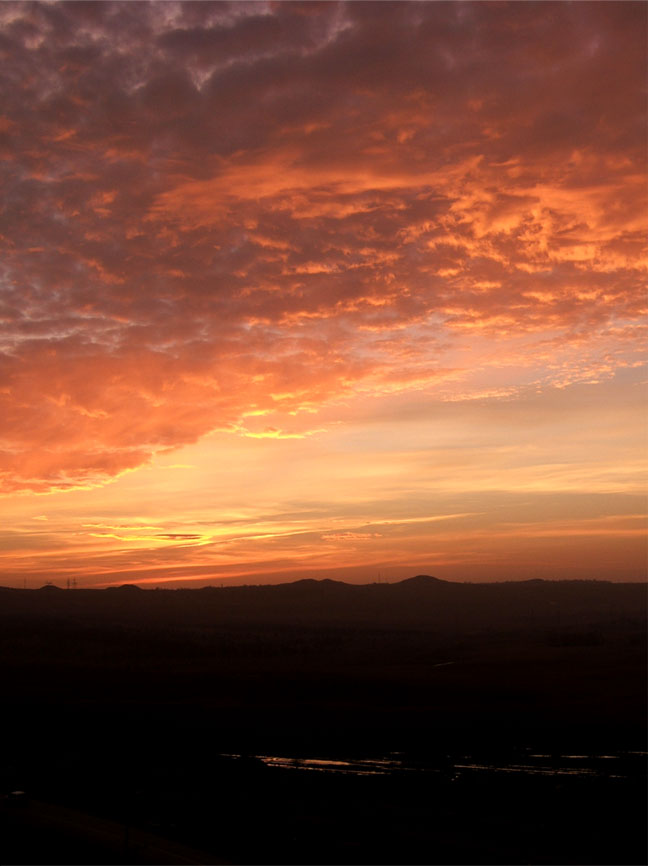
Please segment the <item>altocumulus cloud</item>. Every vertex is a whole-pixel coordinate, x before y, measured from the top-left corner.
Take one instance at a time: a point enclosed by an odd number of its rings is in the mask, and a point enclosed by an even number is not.
[[[0,480],[4,491],[65,489],[100,483],[216,429],[247,433],[246,417],[292,418],[287,435],[301,434],[321,407],[359,393],[380,394],[424,387],[444,400],[480,394],[493,379],[502,393],[601,380],[638,363],[647,258],[643,247],[645,202],[644,4],[626,3],[152,3],[3,3],[0,9],[3,107],[0,119],[0,152],[3,192],[0,304]]]

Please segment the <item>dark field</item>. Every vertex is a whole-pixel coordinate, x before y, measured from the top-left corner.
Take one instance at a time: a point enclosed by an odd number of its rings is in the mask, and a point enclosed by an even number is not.
[[[4,801],[0,863],[527,863],[646,863],[646,586],[587,582],[535,582],[471,585],[417,578],[399,584],[349,585],[329,581],[185,591],[100,590],[0,590],[1,699],[5,746],[0,775],[2,791],[26,790],[31,804]],[[333,760],[339,764],[291,763],[290,758]],[[344,761],[387,761],[345,766]]]

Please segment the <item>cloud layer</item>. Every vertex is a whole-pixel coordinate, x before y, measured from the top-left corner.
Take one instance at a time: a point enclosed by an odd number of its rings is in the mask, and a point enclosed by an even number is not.
[[[606,379],[641,360],[645,298],[645,5],[636,3],[164,3],[3,3],[0,9],[3,108],[0,118],[0,167],[2,182],[0,305],[0,482],[3,492],[67,489],[96,485],[220,429],[252,436],[303,436],[319,429],[318,412],[334,420],[355,397],[416,391],[444,400],[502,397]]]

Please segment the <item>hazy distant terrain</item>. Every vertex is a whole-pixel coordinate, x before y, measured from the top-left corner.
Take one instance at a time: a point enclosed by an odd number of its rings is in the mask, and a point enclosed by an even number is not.
[[[637,584],[535,581],[481,585],[453,584],[420,576],[397,584],[350,585],[332,581],[196,590],[0,590],[0,642],[3,674],[2,711],[12,755],[2,770],[4,789],[24,788],[42,799],[89,810],[120,822],[127,810],[135,825],[237,862],[640,862],[643,855],[643,785],[646,714],[646,586]],[[401,752],[419,771],[364,778],[270,767],[226,755],[278,755],[308,758],[375,758]],[[456,768],[520,763],[522,753],[548,756],[531,760],[561,768],[560,755],[612,756],[597,762],[578,761],[583,773],[509,777]],[[347,809],[354,808],[366,835],[379,822],[381,835],[359,844]],[[485,824],[468,845],[458,816]],[[513,810],[508,818],[488,819],[494,796]],[[589,837],[577,828],[591,822],[593,808],[608,816]],[[559,804],[568,798],[573,824],[557,827]],[[249,823],[264,830],[264,844],[245,830]],[[530,810],[514,819],[521,792]],[[442,807],[450,810],[443,821],[430,820]],[[311,847],[315,828],[327,842]],[[281,819],[284,829],[275,837],[270,829]],[[72,856],[66,842],[59,862]]]

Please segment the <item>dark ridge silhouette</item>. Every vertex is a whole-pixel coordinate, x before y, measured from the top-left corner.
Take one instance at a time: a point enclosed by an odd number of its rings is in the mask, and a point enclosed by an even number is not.
[[[136,591],[143,591],[141,587],[135,584],[123,584],[116,587],[107,587],[105,591],[127,592]]]
[[[448,580],[442,580],[437,577],[432,577],[428,574],[418,574],[414,577],[409,577],[389,585],[393,587],[397,593],[402,592],[411,592],[419,594],[436,594],[440,590],[456,590],[471,584],[452,582]]]
[[[85,589],[67,592],[48,584],[38,593],[49,598],[48,606],[40,607],[32,590],[15,589],[3,595],[4,614],[55,617],[91,623],[109,620],[129,625],[138,620],[150,626],[214,628],[218,623],[253,628],[268,625],[305,625],[347,628],[360,624],[365,628],[426,628],[445,635],[473,628],[492,630],[520,627],[523,623],[534,628],[561,628],[571,621],[592,626],[616,618],[641,619],[646,608],[646,585],[595,581],[515,581],[476,584],[445,581],[428,575],[419,575],[394,583],[349,584],[340,581],[308,579],[273,585],[207,587],[203,589],[147,590],[131,583],[103,590]]]
[[[306,578],[295,581],[278,584],[264,585],[267,586],[273,586],[282,591],[289,589],[298,589],[307,591],[310,590],[319,591],[324,589],[337,588],[341,587],[345,588],[354,585],[339,581],[333,580],[328,578],[319,580],[319,579]]]
[[[451,582],[440,579],[429,575],[421,574],[397,582],[397,585],[418,586],[447,585],[452,585]]]
[[[344,584],[344,582],[334,580],[329,578],[321,579],[305,578],[294,581],[276,585],[281,586],[312,586],[317,585],[324,586],[336,584],[337,585]]]
[[[62,588],[51,583],[47,583],[39,588],[39,591],[48,591],[59,590]]]

